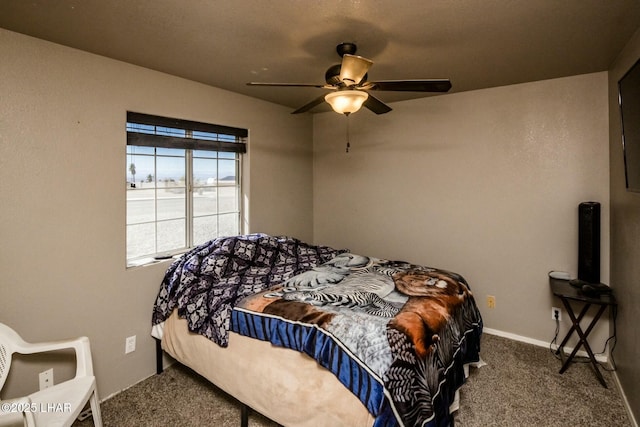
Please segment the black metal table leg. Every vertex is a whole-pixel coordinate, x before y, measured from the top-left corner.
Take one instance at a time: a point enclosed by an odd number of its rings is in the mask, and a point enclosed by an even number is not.
[[[161,344],[161,340],[157,339],[155,339],[156,343],[156,373],[160,375],[163,371],[163,352]]]
[[[564,346],[574,331],[578,334],[579,339],[571,354],[566,359],[559,372],[561,374],[567,370],[572,360],[575,356],[580,347],[584,346],[595,372],[597,378],[604,387],[608,388],[600,370],[597,362],[590,346],[587,340],[588,336],[606,309],[607,305],[601,305],[596,315],[592,320],[585,331],[583,332],[580,326],[580,322],[592,304],[588,303],[584,306],[577,318],[573,312],[569,302],[566,298],[560,298],[567,311],[573,325],[563,340],[561,346],[557,349],[559,350]]]
[[[565,337],[561,343],[556,350],[556,354],[561,354],[561,351],[572,335],[576,328],[576,324],[580,322],[588,310],[591,304],[586,304],[581,311],[576,319],[574,316],[572,308],[567,304],[569,304],[567,300],[561,297],[561,300],[567,311],[571,320],[572,320],[572,325]]]
[[[248,422],[249,408],[246,404],[242,403],[241,404],[241,427],[248,427]]]

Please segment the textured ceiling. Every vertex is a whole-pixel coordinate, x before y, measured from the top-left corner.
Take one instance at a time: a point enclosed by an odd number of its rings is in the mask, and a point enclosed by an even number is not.
[[[449,78],[453,85],[451,93],[606,70],[640,25],[640,1],[636,0],[242,0],[228,1],[198,0],[0,0],[0,27],[72,47],[295,108],[322,94],[322,90],[313,88],[274,88],[245,86],[248,81],[324,83],[324,72],[330,66],[341,61],[334,48],[341,42],[356,42],[359,54],[373,60],[374,65],[369,72],[369,80]],[[426,94],[381,92],[375,95],[385,102],[421,97]]]

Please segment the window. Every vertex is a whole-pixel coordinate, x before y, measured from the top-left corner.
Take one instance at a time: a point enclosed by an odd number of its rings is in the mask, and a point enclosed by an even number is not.
[[[127,112],[127,151],[126,174],[127,210],[126,221],[127,245],[127,261],[130,266],[143,259],[177,253],[220,236],[241,234],[241,155],[246,152],[248,130],[216,125]]]

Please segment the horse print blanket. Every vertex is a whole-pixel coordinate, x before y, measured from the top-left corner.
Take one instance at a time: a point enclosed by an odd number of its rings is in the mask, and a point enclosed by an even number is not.
[[[445,426],[450,424],[449,406],[454,402],[455,393],[465,380],[463,364],[479,361],[480,340],[482,320],[466,281],[459,274],[403,262],[383,260],[347,253],[339,253],[330,261],[295,276],[281,284],[245,298],[237,303],[232,313],[232,331],[306,353],[335,374],[338,379],[355,394],[376,418],[375,426]]]

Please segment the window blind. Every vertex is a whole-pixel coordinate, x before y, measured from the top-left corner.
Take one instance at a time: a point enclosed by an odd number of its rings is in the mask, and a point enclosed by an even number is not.
[[[127,112],[127,145],[148,146],[155,147],[242,153],[246,153],[246,139],[248,135],[248,129],[238,128],[179,119],[169,118],[134,112]]]

